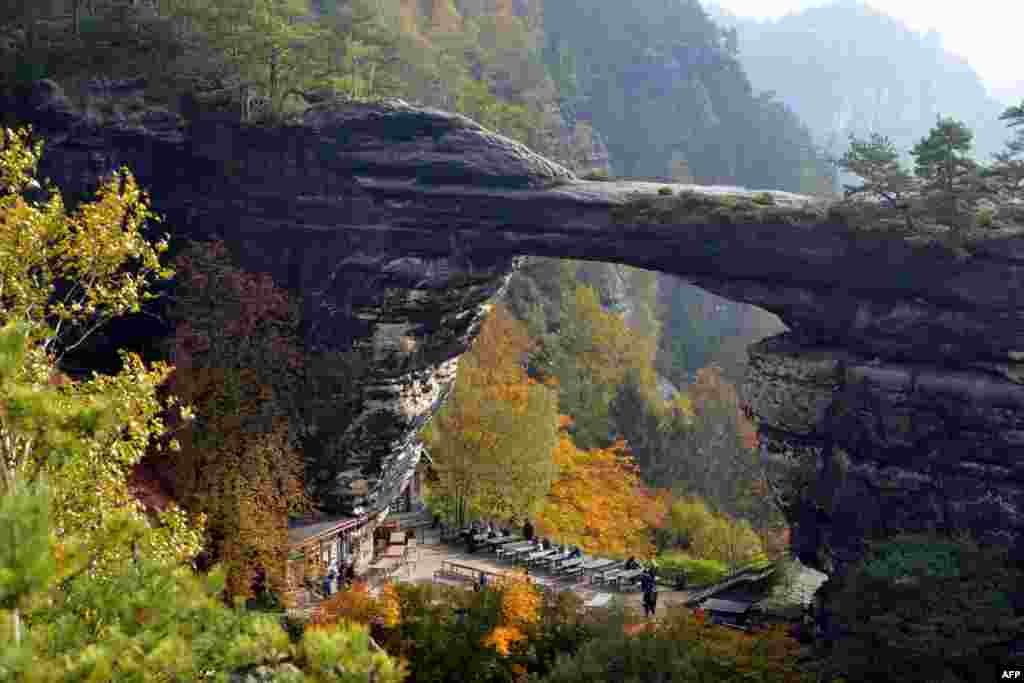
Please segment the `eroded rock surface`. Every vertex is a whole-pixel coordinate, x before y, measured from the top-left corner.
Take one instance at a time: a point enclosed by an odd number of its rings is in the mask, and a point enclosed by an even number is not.
[[[315,353],[363,348],[375,359],[356,419],[324,436],[311,472],[332,511],[360,513],[385,508],[418,459],[413,436],[438,407],[454,381],[457,358],[470,346],[490,299],[499,292],[522,254],[616,262],[673,273],[718,295],[758,306],[778,315],[791,331],[754,347],[746,393],[761,424],[765,455],[777,466],[803,561],[833,571],[857,555],[864,535],[912,528],[965,526],[1008,540],[1021,537],[1024,437],[1024,314],[1020,306],[1024,284],[1024,237],[1020,228],[995,229],[960,252],[887,230],[856,229],[825,203],[789,193],[623,181],[580,181],[570,171],[458,115],[393,102],[369,105],[324,102],[287,126],[259,127],[206,116],[186,122],[165,111],[128,121],[102,123],[75,112],[54,84],[44,82],[9,106],[49,141],[42,171],[70,195],[89,192],[101,176],[124,163],[134,171],[177,236],[223,236],[243,268],[266,273],[302,298],[306,346]]]

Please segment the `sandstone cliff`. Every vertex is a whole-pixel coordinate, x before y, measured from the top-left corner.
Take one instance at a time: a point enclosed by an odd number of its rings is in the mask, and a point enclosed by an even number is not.
[[[853,226],[844,212],[805,196],[722,187],[672,186],[675,197],[659,196],[660,183],[579,181],[572,172],[462,117],[394,101],[366,106],[325,101],[291,124],[270,128],[202,118],[186,122],[160,111],[125,122],[103,124],[72,109],[55,84],[41,82],[21,100],[5,103],[48,141],[42,172],[71,196],[91,189],[101,175],[124,163],[134,170],[176,236],[221,234],[243,267],[268,273],[302,299],[306,347],[316,353],[361,348],[373,357],[373,373],[361,388],[356,420],[319,438],[311,470],[322,498],[337,512],[366,512],[385,508],[419,457],[413,436],[440,405],[455,379],[457,360],[473,339],[489,300],[500,291],[521,255],[600,260],[665,271],[726,298],[755,305],[778,315],[791,331],[755,345],[745,389],[791,521],[801,560],[833,572],[857,555],[865,535],[931,527],[966,527],[989,540],[1018,541],[1024,531],[1024,312],[1024,228],[1004,227],[974,239],[959,252],[918,236]]]

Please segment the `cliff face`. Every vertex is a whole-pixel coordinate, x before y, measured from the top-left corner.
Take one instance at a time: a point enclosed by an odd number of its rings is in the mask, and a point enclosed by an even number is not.
[[[413,437],[439,406],[454,382],[458,357],[471,344],[490,299],[501,290],[522,254],[622,263],[672,273],[721,296],[758,306],[778,315],[791,331],[754,345],[744,394],[760,421],[765,453],[795,529],[795,541],[804,562],[835,572],[858,553],[864,535],[935,526],[969,527],[987,538],[1020,539],[1024,483],[1024,315],[1019,308],[1024,281],[1024,229],[997,230],[970,245],[968,257],[884,232],[847,227],[842,217],[817,200],[775,191],[769,199],[739,188],[672,186],[690,192],[682,199],[658,196],[661,183],[579,181],[571,172],[458,116],[394,102],[370,105],[327,103],[311,108],[299,122],[274,128],[244,127],[227,120],[196,119],[187,125],[164,113],[134,123],[100,124],[74,112],[54,85],[43,82],[24,100],[8,103],[48,141],[42,172],[70,194],[90,190],[100,175],[124,163],[134,170],[176,236],[221,234],[245,269],[265,272],[302,298],[306,347],[315,354],[359,348],[374,357],[353,423],[310,425],[316,456],[309,472],[333,512],[369,512],[385,508],[419,457]]]

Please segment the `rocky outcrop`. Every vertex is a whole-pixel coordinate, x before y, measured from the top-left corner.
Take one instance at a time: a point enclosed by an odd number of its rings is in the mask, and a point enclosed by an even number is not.
[[[661,183],[579,181],[572,172],[457,115],[392,102],[364,105],[323,102],[287,126],[259,127],[204,116],[186,123],[163,113],[108,125],[75,113],[54,84],[41,83],[21,101],[9,103],[49,141],[42,171],[71,195],[89,191],[101,175],[124,163],[133,169],[176,235],[198,237],[220,233],[244,268],[267,273],[302,299],[305,345],[316,354],[360,348],[374,359],[354,420],[321,435],[311,473],[333,512],[369,512],[387,507],[418,458],[413,436],[440,405],[455,378],[457,357],[469,347],[487,307],[523,254],[605,261],[670,272],[723,297],[756,305],[778,315],[791,331],[754,347],[746,395],[760,427],[804,562],[835,571],[856,554],[865,535],[926,526],[969,527],[992,538],[1020,539],[1024,442],[1023,347],[1024,229],[995,229],[958,250],[934,240],[855,226],[846,213],[807,196],[724,187],[670,186]]]

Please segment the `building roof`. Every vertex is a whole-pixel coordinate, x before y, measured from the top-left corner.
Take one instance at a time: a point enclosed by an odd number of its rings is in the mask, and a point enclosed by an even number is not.
[[[348,517],[340,517],[314,521],[302,520],[295,520],[289,521],[288,542],[290,546],[296,546],[322,536],[326,536],[358,525],[364,518]]]
[[[715,612],[733,614],[744,614],[753,608],[754,603],[740,602],[712,598],[705,601],[701,606],[708,611]]]

